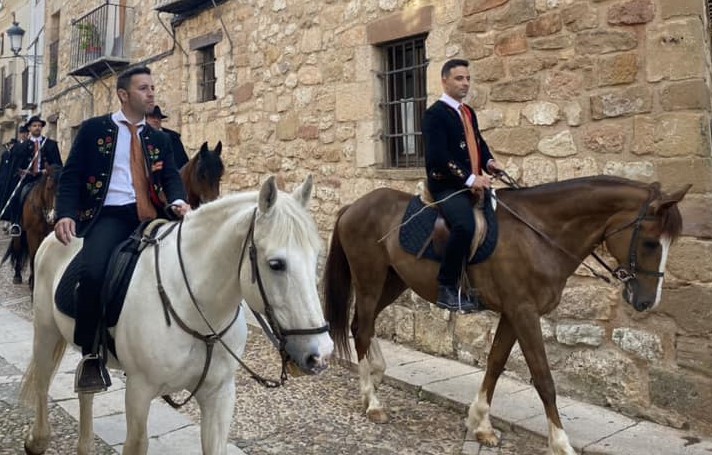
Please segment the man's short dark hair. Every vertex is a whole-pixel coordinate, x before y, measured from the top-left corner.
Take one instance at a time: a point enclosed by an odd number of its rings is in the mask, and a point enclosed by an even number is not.
[[[116,86],[117,90],[121,89],[128,90],[129,86],[130,86],[131,78],[135,75],[143,74],[150,75],[151,71],[149,67],[143,66],[138,66],[129,69],[123,72],[118,76]]]
[[[453,68],[462,66],[469,67],[469,61],[462,59],[453,59],[446,61],[441,70],[441,76],[443,79],[449,76],[450,72]]]

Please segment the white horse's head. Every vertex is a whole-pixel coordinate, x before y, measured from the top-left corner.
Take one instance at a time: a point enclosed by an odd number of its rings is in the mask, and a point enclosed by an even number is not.
[[[252,238],[245,239],[247,247],[253,242],[254,248],[252,253],[247,252],[242,265],[241,286],[243,296],[250,307],[271,319],[278,336],[282,335],[286,354],[302,371],[311,374],[319,372],[325,368],[333,350],[333,345],[323,313],[317,289],[317,262],[322,243],[316,226],[307,209],[312,190],[311,176],[290,194],[278,191],[274,177],[270,177],[262,186],[258,198],[258,207],[254,219]]]

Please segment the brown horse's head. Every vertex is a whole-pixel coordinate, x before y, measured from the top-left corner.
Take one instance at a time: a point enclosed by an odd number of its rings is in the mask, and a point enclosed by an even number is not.
[[[224,172],[224,165],[221,158],[222,143],[219,141],[213,151],[209,150],[207,141],[203,143],[199,151],[184,167],[181,171],[181,175],[186,189],[189,204],[196,209],[200,204],[212,201],[218,198],[220,194],[220,184],[222,176]]]
[[[659,184],[655,183],[649,186],[648,200],[642,200],[639,207],[632,207],[627,214],[627,219],[623,219],[624,214],[613,218],[605,236],[606,246],[620,265],[616,272],[617,277],[624,282],[623,298],[638,311],[650,310],[659,304],[661,295],[664,271],[670,246],[679,235],[682,229],[682,219],[677,205],[692,185],[687,185],[682,189],[669,195],[662,193]]]

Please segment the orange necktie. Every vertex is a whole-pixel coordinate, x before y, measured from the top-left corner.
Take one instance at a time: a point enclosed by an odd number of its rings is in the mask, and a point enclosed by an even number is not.
[[[481,175],[479,145],[476,140],[474,130],[472,124],[472,119],[469,111],[462,103],[459,108],[462,115],[462,121],[464,126],[466,142],[471,161],[472,173],[475,175]]]
[[[149,186],[149,182],[146,165],[142,149],[138,135],[138,127],[127,121],[122,121],[128,127],[131,134],[131,141],[130,145],[131,149],[130,162],[131,176],[136,198],[138,216],[140,221],[151,220],[157,218],[157,212],[150,200],[148,190]]]
[[[36,176],[39,172],[40,168],[39,141],[33,141],[34,143],[34,155],[32,167],[32,174]]]

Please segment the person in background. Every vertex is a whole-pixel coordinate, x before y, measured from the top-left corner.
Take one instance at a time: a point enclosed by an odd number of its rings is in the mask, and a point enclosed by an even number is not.
[[[162,131],[169,136],[173,150],[176,167],[180,170],[189,160],[181,140],[181,135],[176,131],[162,127],[162,120],[168,118],[163,112],[157,104],[147,115],[147,121],[155,130]]]

